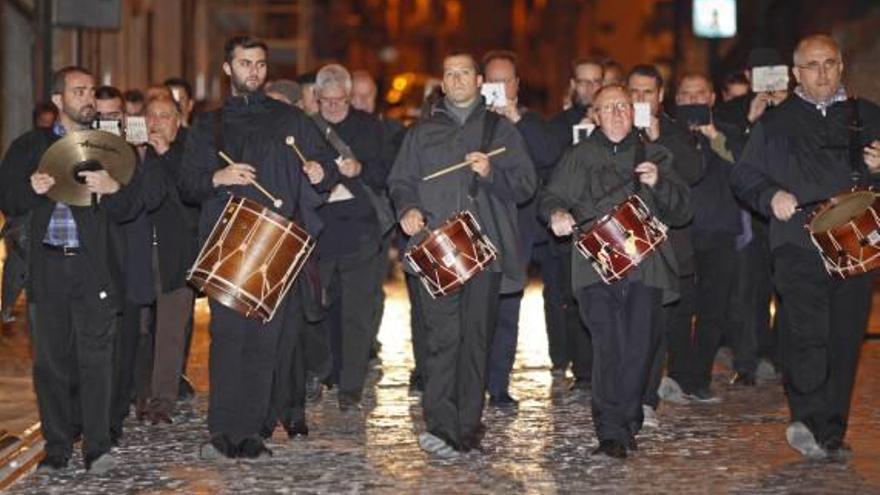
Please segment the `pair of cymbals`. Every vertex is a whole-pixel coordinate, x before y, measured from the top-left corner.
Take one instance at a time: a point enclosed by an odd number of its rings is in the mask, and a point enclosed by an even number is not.
[[[133,175],[136,163],[136,156],[133,147],[122,138],[108,132],[97,130],[83,130],[70,133],[50,146],[41,158],[37,171],[49,174],[55,179],[55,183],[46,195],[52,200],[74,206],[90,206],[93,197],[82,179],[78,174],[83,171],[106,170],[110,176],[121,184],[129,183]]]

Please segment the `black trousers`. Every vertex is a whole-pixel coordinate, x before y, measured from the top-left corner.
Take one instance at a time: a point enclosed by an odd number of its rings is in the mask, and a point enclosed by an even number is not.
[[[731,234],[701,234],[703,241],[696,246],[695,255],[697,277],[696,308],[696,323],[691,346],[691,361],[693,365],[689,371],[681,375],[680,385],[687,392],[708,388],[711,382],[711,374],[715,356],[723,335],[732,335],[743,330],[731,328],[732,299],[736,289],[738,266],[738,254],[735,248],[735,237]]]
[[[151,377],[153,366],[153,332],[155,315],[151,306],[138,304],[127,301],[118,320],[118,330],[115,337],[113,364],[114,368],[111,410],[111,427],[117,433],[121,433],[124,419],[128,416],[132,399],[136,397],[140,407],[144,407],[151,394]]]
[[[421,300],[419,296],[419,291],[422,290],[422,283],[418,276],[407,273],[405,275],[406,286],[410,304],[410,314],[411,340],[413,352],[414,364],[414,373],[416,376],[423,377],[424,364],[427,352],[426,333],[422,320],[424,316],[421,306]]]
[[[753,238],[743,250],[745,260],[740,272],[740,282],[739,286],[741,307],[734,312],[743,316],[743,339],[754,339],[744,344],[754,347],[754,359],[765,358],[777,365],[779,361],[778,351],[780,332],[777,324],[771,327],[770,302],[774,294],[771,269],[771,255],[767,230],[767,226],[753,220]],[[748,363],[741,364],[734,362],[737,369],[747,370]],[[777,305],[777,322],[781,322],[778,303]],[[736,355],[737,360],[742,359]]]
[[[659,341],[660,331],[661,291],[629,278],[610,284],[598,283],[587,286],[579,291],[578,298],[582,316],[593,337],[592,412],[594,425],[599,440],[616,440],[625,444],[641,429],[643,418],[642,401],[647,385],[650,369]]]
[[[83,255],[69,256],[46,252],[43,256],[52,280],[36,280],[34,284],[43,284],[42,297],[29,304],[34,350],[34,367],[33,376],[47,453],[51,455],[70,456],[78,426],[82,427],[84,456],[93,459],[110,449],[110,416],[111,380],[114,336],[117,320],[116,311],[100,298],[101,291],[91,281],[91,268]]]
[[[27,280],[27,268],[26,249],[13,238],[13,234],[9,233],[3,240],[6,251],[6,258],[3,263],[2,284],[2,308],[0,314],[4,315],[11,315],[15,304],[18,297],[24,288]]]
[[[279,421],[288,427],[292,422],[305,420],[306,387],[306,344],[310,333],[323,332],[320,323],[311,323],[306,320],[301,301],[301,287],[295,285],[290,298],[278,342],[273,379],[272,396],[270,410],[264,427],[271,432]]]
[[[518,341],[520,309],[524,291],[500,295],[495,329],[490,341],[488,366],[487,367],[487,391],[491,397],[499,397],[509,393],[510,376],[514,364]]]
[[[331,380],[338,383],[340,393],[356,401],[361,399],[369,358],[369,352],[375,335],[374,328],[377,294],[382,289],[377,274],[380,263],[378,246],[346,256],[319,259],[319,266],[322,284],[326,285],[329,305],[324,327],[330,337],[334,371]]]
[[[592,335],[581,316],[578,308],[580,301],[576,299],[572,287],[572,263],[570,257],[567,262],[561,264],[562,272],[561,278],[563,290],[562,295],[568,347],[572,364],[572,370],[574,377],[578,380],[590,381],[592,371],[593,356]]]
[[[278,309],[274,318],[264,325],[261,320],[245,317],[212,300],[210,302],[211,318],[210,326],[211,336],[209,363],[210,391],[208,414],[208,429],[212,436],[226,434],[234,444],[248,437],[257,437],[269,413],[276,350],[286,314],[286,300]]]
[[[863,275],[841,280],[833,278],[827,274],[817,253],[789,245],[774,249],[774,279],[786,312],[786,321],[783,327],[783,366],[791,419],[805,423],[821,444],[843,439],[846,432],[850,405],[860,349],[864,336],[870,310],[873,275]]]
[[[484,403],[485,372],[488,356],[489,340],[495,325],[501,278],[501,273],[482,272],[466,283],[460,291],[433,300],[424,287],[419,287],[418,295],[424,316],[423,320],[428,352],[425,357],[424,366],[425,389],[422,402],[427,431],[444,440],[456,449],[466,451],[479,445],[483,432],[481,420]]]
[[[572,361],[571,351],[568,344],[568,330],[566,324],[566,304],[571,301],[571,289],[564,286],[570,284],[570,279],[563,279],[564,269],[563,264],[571,265],[570,252],[563,256],[553,252],[549,242],[534,245],[532,260],[538,264],[543,285],[543,292],[545,324],[547,330],[549,354],[553,368],[562,369],[567,367]],[[569,293],[569,299],[565,300],[565,293]]]
[[[644,403],[655,409],[659,406],[658,390],[663,374],[664,364],[666,365],[667,375],[677,381],[682,380],[682,375],[686,376],[688,368],[691,364],[690,359],[693,325],[693,319],[695,312],[696,284],[694,275],[679,277],[680,300],[662,307],[661,316],[661,330],[660,341],[654,356],[644,399]]]

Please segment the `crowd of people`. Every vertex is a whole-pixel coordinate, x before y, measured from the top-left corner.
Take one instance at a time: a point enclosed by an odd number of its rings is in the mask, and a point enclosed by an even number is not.
[[[733,349],[733,387],[781,378],[792,414],[785,435],[790,446],[808,458],[848,455],[845,433],[859,351],[870,310],[872,274],[833,279],[804,227],[812,210],[844,190],[874,185],[880,166],[880,114],[873,102],[849,97],[842,78],[844,64],[838,43],[826,35],[812,35],[799,42],[790,68],[795,84],[755,93],[750,86],[755,68],[789,65],[774,49],[754,49],[745,69],[716,88],[708,74],[689,73],[669,82],[653,64],[636,65],[626,73],[618,63],[588,58],[573,61],[566,108],[548,118],[521,104],[517,54],[499,49],[485,54],[451,53],[443,59],[441,94],[410,128],[377,112],[377,81],[369,74],[332,63],[296,80],[267,80],[268,45],[248,35],[228,40],[222,66],[231,93],[219,109],[195,113],[191,85],[176,77],[142,91],[99,86],[86,67],[65,67],[54,74],[51,102],[34,110],[34,129],[12,142],[0,166],[0,210],[7,216],[2,318],[12,322],[18,293],[25,288],[34,355],[34,377],[46,454],[40,469],[67,469],[75,443],[81,438],[86,470],[102,474],[118,465],[113,447],[124,441],[124,421],[130,414],[157,427],[174,422],[178,400],[194,393],[185,376],[197,291],[187,283],[188,272],[231,197],[247,198],[296,223],[317,240],[316,249],[269,321],[251,318],[211,298],[208,421],[209,438],[196,448],[203,459],[270,457],[265,441],[280,424],[291,438],[310,434],[305,407],[333,386],[341,412],[359,412],[384,306],[383,286],[394,253],[405,253],[458,212],[468,211],[497,252],[495,259],[453,292],[437,298],[414,265],[403,263],[410,305],[414,364],[409,387],[421,396],[425,424],[417,444],[431,456],[451,459],[482,448],[484,407],[516,409],[509,385],[518,341],[520,306],[531,266],[541,282],[552,375],[570,378],[570,394],[590,396],[597,444],[592,455],[623,459],[635,451],[640,430],[661,427],[656,411],[662,402],[717,404],[722,400],[712,386],[713,362],[722,343]],[[148,140],[134,144],[138,159],[133,179],[123,184],[104,169],[79,172],[79,179],[101,200],[86,208],[49,199],[57,178],[37,169],[45,150],[66,135],[114,120],[124,135],[126,118],[144,117]],[[668,239],[620,278],[608,280],[574,244],[588,227],[631,199],[643,205],[668,228]],[[488,82],[503,85],[505,100],[487,106],[480,87]],[[440,170],[463,160],[466,165],[448,173]]]

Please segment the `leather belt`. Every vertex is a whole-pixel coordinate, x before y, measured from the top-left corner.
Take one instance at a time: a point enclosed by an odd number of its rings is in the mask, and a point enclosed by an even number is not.
[[[63,255],[64,256],[74,256],[80,254],[80,248],[78,247],[59,246],[46,243],[43,243],[43,249],[47,251]]]

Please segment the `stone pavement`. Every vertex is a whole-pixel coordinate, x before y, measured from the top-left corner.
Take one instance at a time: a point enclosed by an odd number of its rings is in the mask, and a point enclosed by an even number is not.
[[[880,342],[874,340],[864,347],[848,439],[856,454],[848,461],[806,461],[788,447],[784,440],[787,412],[780,384],[766,384],[751,388],[735,388],[726,384],[731,372],[718,367],[713,385],[725,401],[719,405],[662,405],[659,412],[660,429],[644,431],[639,437],[640,451],[626,461],[598,461],[587,456],[595,444],[587,396],[572,396],[564,379],[553,379],[549,373],[539,288],[530,286],[523,305],[523,329],[511,393],[522,401],[517,414],[486,410],[486,452],[447,462],[429,458],[417,447],[416,436],[423,428],[418,397],[408,394],[409,349],[407,304],[399,286],[391,286],[381,334],[383,367],[372,372],[362,413],[339,413],[332,390],[308,411],[311,436],[291,441],[279,427],[269,445],[275,456],[264,461],[206,462],[196,457],[197,446],[206,439],[205,394],[183,407],[172,426],[156,427],[129,421],[122,446],[115,450],[123,465],[105,476],[86,475],[78,454],[68,471],[52,474],[34,473],[9,489],[14,494],[67,493],[457,493],[542,493],[880,493]]]

